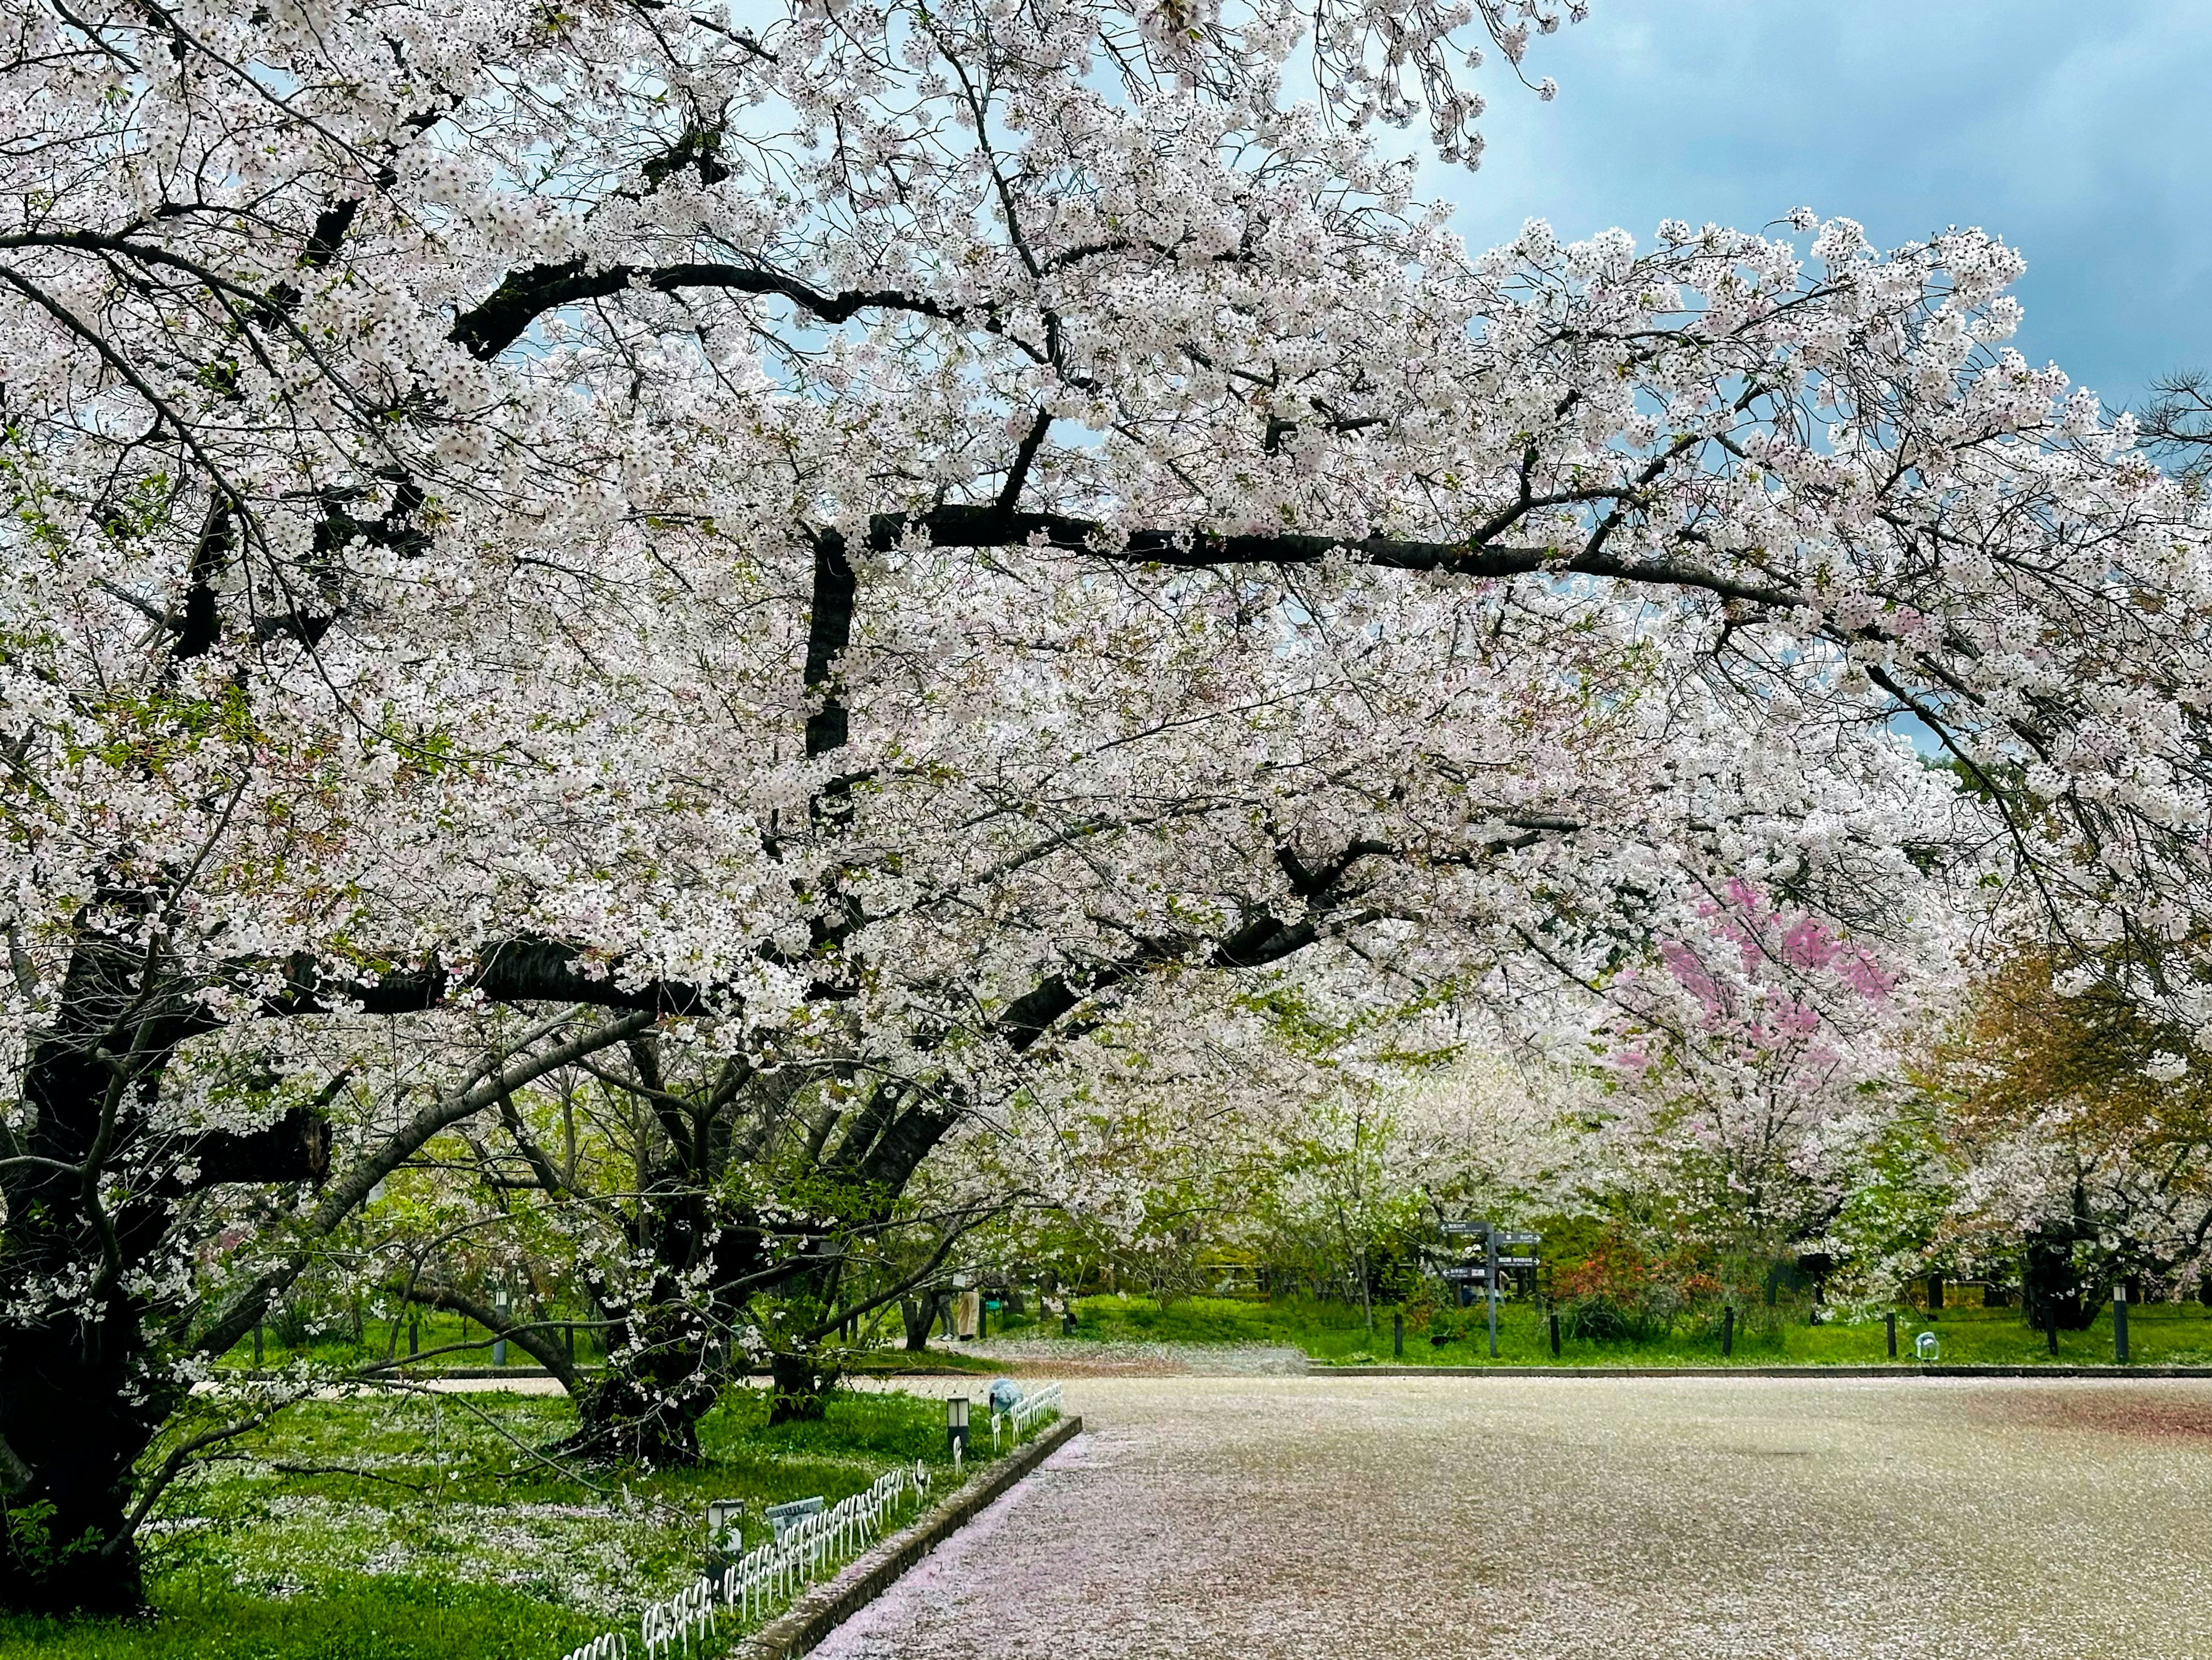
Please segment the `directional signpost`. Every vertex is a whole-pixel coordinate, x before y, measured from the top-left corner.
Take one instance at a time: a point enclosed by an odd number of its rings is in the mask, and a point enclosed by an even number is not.
[[[1444,1268],[1443,1277],[1448,1282],[1480,1284],[1484,1287],[1487,1310],[1489,1357],[1498,1358],[1498,1304],[1501,1292],[1498,1276],[1501,1268],[1535,1268],[1540,1259],[1533,1255],[1501,1255],[1500,1246],[1525,1246],[1540,1243],[1540,1233],[1503,1229],[1484,1219],[1443,1221],[1441,1230],[1447,1237],[1475,1237],[1483,1240],[1485,1256],[1482,1264],[1462,1264]]]

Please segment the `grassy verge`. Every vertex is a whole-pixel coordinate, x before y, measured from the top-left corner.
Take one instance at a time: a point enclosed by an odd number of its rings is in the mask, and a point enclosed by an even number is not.
[[[833,1504],[902,1462],[946,1468],[942,1402],[892,1393],[836,1394],[823,1422],[768,1427],[763,1394],[733,1389],[701,1426],[707,1461],[696,1469],[574,1471],[552,1468],[534,1452],[574,1428],[574,1410],[561,1397],[378,1395],[301,1404],[175,1494],[146,1534],[155,1620],[140,1624],[0,1618],[0,1660],[278,1660],[554,1659],[600,1631],[629,1626],[640,1607],[686,1584],[702,1566],[708,1500],[745,1499],[748,1546],[769,1537],[763,1506],[817,1493]],[[970,1462],[990,1461],[988,1433]]]
[[[1377,1307],[1372,1332],[1357,1307],[1306,1302],[1262,1303],[1197,1298],[1161,1307],[1147,1298],[1097,1297],[1079,1302],[1077,1339],[1109,1341],[1280,1345],[1300,1348],[1316,1361],[1352,1365],[1393,1361],[1392,1307]],[[1723,1357],[1719,1333],[1686,1330],[1642,1341],[1601,1341],[1576,1337],[1567,1326],[1557,1364],[1616,1365],[1887,1364],[1882,1321],[1808,1324],[1802,1316],[1756,1308],[1745,1310],[1729,1356]],[[1917,1335],[1935,1332],[1944,1364],[2039,1365],[2053,1362],[2044,1334],[2029,1329],[2016,1310],[1959,1308],[1932,1315],[1909,1307],[1898,1313],[1899,1365],[1910,1365]],[[2133,1365],[2212,1365],[2212,1310],[2196,1304],[2139,1304],[2130,1311],[2130,1359]],[[1508,1303],[1499,1314],[1499,1365],[1553,1365],[1543,1316],[1528,1303]],[[1478,1366],[1492,1364],[1478,1309],[1464,1311],[1470,1334],[1439,1347],[1416,1330],[1407,1331],[1402,1359],[1407,1364]],[[2110,1311],[2086,1332],[2061,1332],[2057,1364],[2104,1364],[2114,1358]]]
[[[302,1359],[337,1372],[410,1355],[410,1335],[425,1358],[418,1370],[427,1373],[442,1370],[490,1368],[495,1363],[492,1341],[483,1327],[439,1311],[418,1311],[411,1327],[403,1321],[395,1334],[390,1323],[368,1323],[359,1341],[345,1333],[304,1337],[296,1346],[282,1341],[275,1328],[264,1329],[260,1365],[272,1371]],[[987,1360],[935,1348],[924,1354],[909,1354],[899,1346],[895,1331],[884,1346],[853,1351],[844,1369],[853,1375],[874,1377],[969,1371],[994,1375],[1002,1370]],[[575,1335],[574,1353],[578,1365],[590,1369],[604,1363],[604,1351],[598,1329],[580,1322]],[[253,1341],[249,1335],[219,1360],[220,1368],[250,1371],[255,1365]],[[517,1344],[509,1343],[506,1365],[517,1369],[537,1367],[537,1361]],[[993,1334],[1031,1324],[1029,1319],[993,1316]]]
[[[966,1353],[946,1347],[933,1347],[923,1353],[912,1353],[896,1347],[860,1352],[848,1358],[844,1367],[848,1376],[878,1377],[952,1374],[997,1377],[1005,1374],[1005,1365],[986,1356]]]
[[[264,1326],[260,1364],[272,1370],[304,1359],[321,1366],[348,1369],[393,1358],[404,1359],[410,1353],[410,1335],[420,1351],[452,1350],[424,1361],[426,1368],[487,1366],[492,1364],[492,1339],[483,1327],[447,1312],[417,1310],[411,1322],[367,1321],[358,1340],[343,1329],[297,1335],[298,1341],[286,1342],[280,1323]],[[605,1359],[597,1329],[580,1323],[575,1335],[575,1354],[579,1365],[597,1365]],[[219,1359],[219,1366],[245,1370],[255,1365],[254,1339],[249,1335]],[[537,1363],[519,1346],[509,1343],[508,1365],[532,1367]]]

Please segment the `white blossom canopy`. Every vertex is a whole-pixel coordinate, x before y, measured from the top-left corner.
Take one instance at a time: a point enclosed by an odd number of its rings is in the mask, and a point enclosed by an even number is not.
[[[2154,962],[2203,917],[2206,585],[2203,514],[2063,379],[2007,352],[2018,256],[1972,230],[1878,254],[1850,221],[1559,243],[1546,227],[1470,258],[1371,131],[1422,117],[1447,155],[1473,158],[1472,45],[1522,52],[1561,19],[1545,5],[1022,3],[327,5],[21,7],[3,56],[10,222],[0,238],[11,518],[4,697],[19,1021],[45,1021],[88,917],[156,936],[179,980],[244,1008],[318,1006],[305,962],[362,976],[369,999],[580,994],[860,1031],[864,1046],[940,1055],[962,1029],[1024,1048],[1099,992],[1166,964],[1274,962],[1319,937],[1365,935],[1430,975],[1518,951],[1585,978],[1652,915],[1741,876],[1863,928],[1929,926],[1931,874],[1988,875],[2087,952]],[[1930,777],[1888,727],[1910,713],[1970,781]],[[2201,1025],[2201,994],[2152,985]]]

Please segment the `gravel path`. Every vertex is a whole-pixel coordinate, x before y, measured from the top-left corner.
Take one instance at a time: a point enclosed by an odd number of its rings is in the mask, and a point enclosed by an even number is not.
[[[1021,1335],[958,1343],[956,1353],[1005,1363],[1025,1375],[1057,1377],[1199,1375],[1222,1376],[1302,1376],[1309,1370],[1306,1354],[1296,1347],[1099,1341]]]
[[[1163,1660],[1185,1655],[1211,1660],[1648,1660],[1933,1656],[1947,1660],[2129,1660],[2212,1656],[2212,1384],[1946,1380],[1244,1378],[1087,1378],[1067,1389],[1088,1431],[816,1651],[825,1660]]]

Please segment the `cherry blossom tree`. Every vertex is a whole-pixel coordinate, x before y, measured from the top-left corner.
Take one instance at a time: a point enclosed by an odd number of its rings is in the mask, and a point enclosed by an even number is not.
[[[2116,1281],[2148,1280],[2171,1291],[2202,1283],[2212,1229],[2212,1134],[2203,1072],[2186,1061],[2187,1035],[2152,1018],[2114,985],[2077,980],[2062,991],[2040,952],[2023,952],[2002,959],[1976,981],[1970,997],[1919,1069],[1941,1138],[1950,1193],[1933,1243],[1936,1250],[2006,1278],[2019,1273],[2032,1323],[2086,1329]]]
[[[1598,1030],[1610,1045],[1609,1129],[1624,1183],[1663,1197],[1673,1224],[1702,1245],[1745,1260],[1770,1262],[1818,1245],[1844,1201],[1858,1146],[1893,1116],[1907,1095],[1904,1058],[1943,1017],[1957,982],[1960,930],[1942,913],[1895,918],[1896,927],[1865,941],[1841,934],[1811,911],[1778,903],[1738,879],[1689,906],[1685,926],[1660,938],[1649,966],[1629,964],[1604,989],[1616,1013]]]
[[[436,1130],[599,1049],[697,1022],[734,1065],[731,1123],[782,1110],[784,1055],[811,1069],[821,1141],[892,1194],[951,1134],[1009,1105],[1120,1006],[1317,957],[1384,988],[1589,984],[1670,924],[1686,894],[1747,881],[1858,939],[1898,927],[1928,885],[1968,879],[2192,1031],[2212,1013],[2188,949],[2205,909],[2203,514],[2061,375],[2008,351],[2018,256],[1977,231],[1877,252],[1853,222],[1796,213],[1771,236],[1676,223],[1563,246],[1546,226],[1470,258],[1377,132],[1421,122],[1440,154],[1476,159],[1476,47],[1518,69],[1550,5],[1068,0],[721,6],[606,0],[550,15],[479,3],[22,5],[0,46],[9,210],[0,246],[9,554],[1,685],[15,1091],[0,1164],[0,1438],[10,1505],[60,1547],[0,1566],[0,1600],[33,1606],[132,1606],[139,1461],[189,1372],[148,1322],[177,1291],[178,1068],[195,1045],[252,1053],[264,1027],[514,1005],[548,1027],[323,1187],[313,1213],[343,1215]],[[312,1112],[191,1148],[190,1186],[313,1177]],[[286,1284],[287,1257],[196,1324],[191,1351],[222,1352]],[[1959,792],[1887,735],[1908,714],[1956,761]],[[331,1079],[307,1075],[270,1099],[312,1108]],[[778,1268],[823,1283],[835,1250]]]

